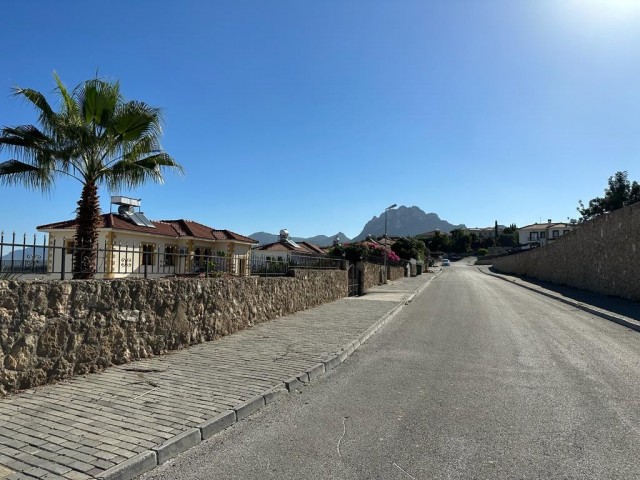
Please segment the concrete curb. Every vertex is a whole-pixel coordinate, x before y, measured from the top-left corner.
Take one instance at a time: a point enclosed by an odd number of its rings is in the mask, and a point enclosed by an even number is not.
[[[99,474],[96,478],[100,480],[129,480],[155,468],[158,464],[157,459],[156,452],[152,450],[148,450],[137,455]]]
[[[400,310],[433,281],[439,273],[428,280],[411,294],[404,302],[395,306],[369,328],[357,339],[351,342],[336,354],[300,373],[270,388],[261,394],[246,401],[230,410],[223,412],[214,418],[171,438],[161,445],[150,450],[141,453],[113,467],[98,475],[98,480],[129,480],[153,469],[181,453],[251,415],[266,405],[273,403],[279,396],[299,390],[306,384],[321,377],[341,364],[350,356],[378,330],[396,315]]]
[[[237,419],[235,410],[229,410],[222,413],[216,417],[197,426],[201,431],[202,441],[214,435],[236,423]]]
[[[169,439],[161,445],[152,449],[157,454],[157,465],[161,464],[201,442],[202,438],[202,431],[198,428],[193,428]]]
[[[561,302],[570,305],[597,316],[621,325],[636,331],[640,331],[640,324],[630,320],[622,316],[616,315],[581,302],[564,297],[549,291],[541,287],[536,287],[523,284],[513,279],[477,268],[478,270],[485,274],[502,280]]]
[[[250,399],[234,408],[234,410],[236,413],[236,421],[239,421],[251,415],[257,411],[265,405],[265,399],[263,395],[259,395]]]
[[[264,400],[266,405],[268,405],[276,401],[278,397],[283,395],[289,393],[284,382],[272,388],[263,393]]]

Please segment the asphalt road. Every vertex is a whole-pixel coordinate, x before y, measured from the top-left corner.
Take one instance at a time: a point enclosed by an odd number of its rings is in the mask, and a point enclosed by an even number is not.
[[[577,309],[484,274],[473,267],[454,263],[342,366],[297,394],[288,396],[141,478],[148,479],[613,479],[640,478],[637,447],[640,443],[640,334]]]

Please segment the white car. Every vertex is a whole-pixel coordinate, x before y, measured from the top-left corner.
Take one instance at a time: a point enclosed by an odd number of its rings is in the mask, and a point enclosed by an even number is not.
[[[449,266],[450,266],[450,260],[448,259],[443,259],[442,262],[442,267]]]

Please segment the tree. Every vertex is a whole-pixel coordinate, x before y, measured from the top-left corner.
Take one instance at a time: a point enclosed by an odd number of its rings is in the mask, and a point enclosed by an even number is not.
[[[455,229],[451,231],[451,241],[452,251],[458,253],[466,253],[471,251],[471,248],[473,239],[472,235],[466,233],[460,229]]]
[[[503,230],[503,233],[498,236],[497,245],[501,247],[513,247],[519,244],[519,238],[516,224],[511,224]]]
[[[182,172],[182,168],[175,160],[162,150],[159,141],[161,134],[161,111],[138,101],[124,101],[118,82],[112,83],[95,78],[81,83],[70,92],[54,72],[61,107],[56,113],[41,93],[32,89],[15,87],[14,94],[29,101],[36,108],[40,129],[32,125],[5,127],[0,130],[0,151],[8,150],[18,157],[0,163],[0,183],[10,185],[19,184],[41,191],[49,191],[60,176],[68,176],[83,184],[76,215],[77,225],[75,236],[74,278],[94,278],[96,266],[97,229],[100,219],[98,186],[103,185],[113,191],[122,187],[134,188],[148,181],[163,182],[163,170],[167,169]]]
[[[401,258],[407,260],[413,258],[417,260],[423,261],[428,254],[428,250],[426,247],[425,243],[415,238],[403,237],[397,240],[390,248]]]
[[[429,239],[424,240],[425,245],[426,245],[428,250],[432,252],[448,252],[450,248],[450,240],[449,236],[445,234],[443,235],[440,231],[436,230],[433,237]]]
[[[618,171],[608,179],[608,187],[606,188],[604,197],[598,197],[591,199],[586,207],[580,199],[579,202],[578,212],[582,215],[581,221],[589,220],[599,215],[613,211],[632,204],[640,202],[640,186],[636,181],[630,182],[627,171]]]

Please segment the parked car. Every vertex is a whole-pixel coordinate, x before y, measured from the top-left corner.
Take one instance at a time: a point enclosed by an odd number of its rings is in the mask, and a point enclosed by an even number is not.
[[[450,260],[448,259],[443,259],[442,261],[442,265],[443,267],[448,266],[450,266]]]

